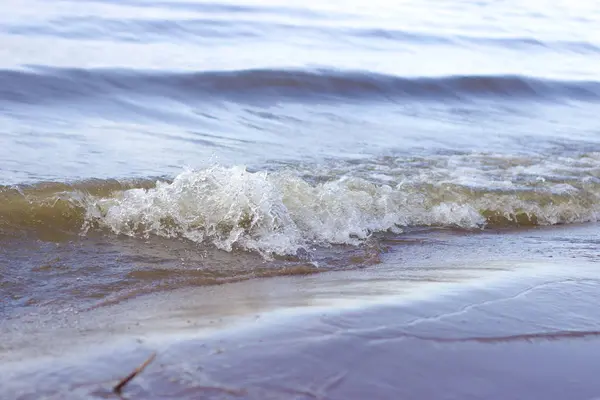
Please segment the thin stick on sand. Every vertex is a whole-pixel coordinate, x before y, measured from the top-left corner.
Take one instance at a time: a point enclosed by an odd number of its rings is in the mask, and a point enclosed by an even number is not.
[[[153,352],[147,360],[128,375],[119,381],[113,388],[113,392],[120,395],[124,387],[133,379],[139,374],[154,360],[156,356],[156,352]]]

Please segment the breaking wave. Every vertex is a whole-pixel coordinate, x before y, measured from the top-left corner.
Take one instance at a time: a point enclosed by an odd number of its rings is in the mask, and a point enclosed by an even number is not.
[[[485,187],[442,179],[437,181],[404,178],[387,183],[355,174],[348,174],[322,179],[311,178],[289,171],[250,171],[241,166],[227,167],[216,166],[198,171],[185,171],[168,181],[139,181],[135,182],[99,181],[75,184],[49,184],[26,187],[4,187],[0,192],[0,232],[7,234],[29,231],[84,233],[95,230],[136,237],[158,236],[185,239],[214,246],[227,251],[239,249],[265,254],[288,255],[317,246],[336,244],[356,245],[378,232],[402,232],[402,228],[419,226],[475,229],[560,224],[595,221],[600,218],[600,181],[576,178],[572,181],[546,182],[541,178],[528,183],[529,188],[510,186],[500,188],[491,184]]]

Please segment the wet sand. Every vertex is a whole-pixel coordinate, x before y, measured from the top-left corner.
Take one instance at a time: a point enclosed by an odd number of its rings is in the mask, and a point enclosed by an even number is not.
[[[116,398],[110,388],[155,351],[158,358],[126,387],[123,394],[130,399],[200,398],[305,399],[591,399],[600,396],[600,326],[597,224],[557,229],[543,229],[477,237],[455,235],[437,252],[427,248],[428,257],[406,259],[410,252],[393,251],[382,256],[382,265],[360,270],[251,280],[217,286],[188,288],[145,295],[116,304],[84,311],[57,313],[42,309],[36,314],[13,314],[0,324],[3,339],[0,349],[0,397],[10,399]],[[475,248],[494,247],[487,252],[470,250],[469,243]]]

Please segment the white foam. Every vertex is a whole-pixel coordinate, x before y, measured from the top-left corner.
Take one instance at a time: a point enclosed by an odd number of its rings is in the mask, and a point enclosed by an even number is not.
[[[182,237],[198,243],[208,243],[227,251],[238,248],[267,254],[287,255],[315,245],[344,244],[358,244],[374,232],[389,231],[400,232],[405,226],[453,226],[465,228],[480,228],[486,225],[486,215],[503,216],[508,222],[524,216],[538,224],[551,224],[596,221],[600,215],[596,193],[564,184],[556,185],[557,193],[540,187],[528,192],[500,189],[491,182],[489,191],[475,190],[453,182],[449,179],[440,180],[438,175],[420,174],[410,179],[403,177],[398,185],[377,183],[353,175],[339,175],[324,183],[311,183],[292,172],[249,172],[243,166],[229,167],[216,166],[205,170],[183,172],[170,183],[158,182],[156,188],[126,190],[107,198],[88,198],[86,206],[87,219],[120,234],[139,236],[158,235],[166,237]],[[479,183],[484,178],[474,177]]]

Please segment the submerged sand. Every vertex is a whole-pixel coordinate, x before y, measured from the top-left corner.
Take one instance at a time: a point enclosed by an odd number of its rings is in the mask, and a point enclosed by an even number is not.
[[[154,352],[158,355],[152,364],[124,388],[123,395],[132,399],[200,398],[297,399],[590,399],[600,396],[600,324],[597,234],[598,225],[584,225],[567,228],[511,232],[483,237],[454,235],[441,240],[437,250],[428,248],[428,257],[405,260],[410,253],[395,251],[384,255],[380,265],[359,270],[272,278],[155,293],[98,308],[59,313],[41,309],[36,313],[10,314],[0,325],[3,340],[0,346],[0,398],[12,399],[117,398],[110,388]],[[469,251],[469,243],[476,243],[473,247],[496,246],[493,252]]]

